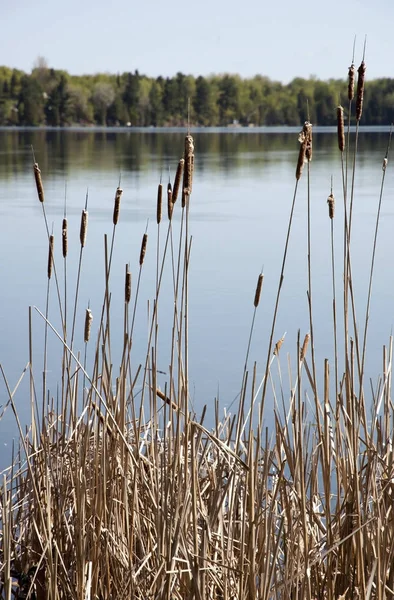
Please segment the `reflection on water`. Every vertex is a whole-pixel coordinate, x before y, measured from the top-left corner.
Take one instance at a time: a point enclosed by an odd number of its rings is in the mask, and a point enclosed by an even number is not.
[[[113,197],[120,173],[124,190],[111,278],[114,333],[121,333],[123,310],[122,304],[124,265],[129,262],[135,280],[137,275],[140,240],[149,219],[149,242],[138,311],[133,357],[138,365],[146,349],[147,324],[147,301],[153,299],[156,252],[156,187],[161,175],[165,183],[169,169],[172,177],[183,150],[184,132],[108,131],[13,130],[0,132],[0,243],[2,294],[0,320],[0,357],[13,389],[28,358],[28,305],[45,308],[47,245],[41,207],[37,200],[33,182],[31,145],[43,174],[48,220],[54,230],[59,273],[62,273],[60,234],[66,183],[70,238],[70,256],[68,266],[69,293],[74,289],[79,248],[79,217],[89,188],[89,228],[80,295],[82,314],[89,301],[94,315],[100,314],[103,295],[103,238],[112,231]],[[250,357],[258,361],[258,378],[263,368],[290,207],[294,190],[298,143],[296,130],[276,133],[233,131],[226,134],[203,131],[194,133],[196,152],[196,170],[191,209],[191,232],[193,236],[190,275],[190,370],[192,395],[197,412],[217,396],[225,407],[238,395],[253,309],[253,297],[258,273],[264,264],[265,282]],[[338,290],[341,284],[342,230],[342,208],[340,158],[335,134],[325,132],[314,135],[314,156],[311,168],[313,298],[315,317],[316,355],[321,366],[325,357],[332,359],[332,307],[330,245],[330,227],[326,203],[332,179],[337,200],[335,227]],[[355,187],[352,255],[354,263],[353,274],[359,320],[364,316],[368,273],[387,133],[361,133]],[[286,353],[295,356],[298,328],[303,336],[309,329],[307,306],[307,253],[306,232],[307,182],[306,170],[299,187],[276,334],[278,339],[286,332],[282,355],[282,375],[288,387]],[[368,373],[375,377],[380,367],[381,345],[387,342],[393,320],[394,288],[386,283],[391,269],[394,184],[392,173],[388,168],[379,237],[369,340]],[[166,273],[160,316],[161,370],[168,372],[172,305],[170,272]],[[35,314],[33,318],[34,357],[37,371],[37,391],[40,387],[38,364],[42,365],[42,324]],[[28,384],[23,381],[16,397],[21,414],[28,420]],[[0,425],[1,437],[9,443],[15,428],[11,412]],[[57,363],[50,361],[48,377],[56,397]],[[49,308],[56,324],[56,293],[53,289]],[[174,215],[174,240],[179,233],[179,208]],[[0,405],[6,402],[4,386],[0,386]],[[59,349],[56,340],[50,341],[54,356]],[[164,387],[167,375],[159,383]],[[118,357],[114,349],[114,365]]]

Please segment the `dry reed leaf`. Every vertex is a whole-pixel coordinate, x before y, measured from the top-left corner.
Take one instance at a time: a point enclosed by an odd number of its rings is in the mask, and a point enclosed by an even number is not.
[[[337,109],[337,126],[338,146],[340,151],[343,152],[345,148],[345,144],[344,121],[344,111],[342,106],[338,106]]]
[[[80,235],[80,243],[82,248],[85,246],[87,233],[88,221],[88,211],[84,209],[83,208],[81,216]]]
[[[146,252],[147,242],[148,237],[146,233],[143,236],[141,246],[139,262],[140,266],[143,264]]]
[[[47,271],[48,279],[51,279],[53,262],[53,258],[54,240],[54,236],[50,234],[49,238],[49,242],[48,259]]]
[[[356,121],[360,121],[362,114],[364,94],[366,65],[363,60],[358,69],[357,91],[356,106]]]
[[[34,171],[34,174],[36,185],[39,200],[42,204],[44,201],[44,191],[42,181],[40,167],[39,169],[38,163],[34,163],[33,167]]]
[[[114,203],[113,222],[114,225],[117,225],[119,217],[120,205],[121,198],[123,191],[119,186],[116,191]]]
[[[300,353],[300,361],[303,361],[306,355],[310,339],[310,335],[308,332],[305,336],[304,340]]]
[[[85,317],[84,334],[84,341],[86,344],[89,340],[90,338],[92,319],[93,321],[93,316],[91,311],[88,307],[88,309],[86,309]]]
[[[261,274],[259,274],[258,280],[256,288],[254,300],[254,304],[255,308],[257,308],[259,304],[261,295],[262,288],[264,276],[261,272]]]
[[[62,250],[63,258],[66,258],[68,250],[68,226],[67,219],[63,217],[62,228]]]
[[[184,158],[181,158],[178,164],[176,174],[175,176],[173,189],[172,198],[173,203],[175,203],[178,197],[179,190],[185,162]]]
[[[162,216],[162,184],[160,183],[158,184],[157,199],[157,212],[156,216],[157,224],[160,224]]]
[[[327,200],[329,212],[329,218],[332,219],[334,218],[335,208],[335,199],[333,194],[331,193],[328,198]]]
[[[126,265],[125,282],[125,302],[128,304],[130,302],[131,296],[131,273],[129,269],[129,265]]]
[[[352,63],[348,71],[348,100],[351,101],[353,100],[354,96],[355,73],[355,67],[354,63]]]

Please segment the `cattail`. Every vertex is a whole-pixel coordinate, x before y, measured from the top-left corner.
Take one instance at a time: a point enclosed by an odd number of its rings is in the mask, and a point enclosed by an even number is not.
[[[312,124],[306,121],[304,125],[306,141],[306,146],[305,157],[308,162],[311,162],[312,158]]]
[[[308,122],[305,122],[302,130],[299,135],[298,140],[301,143],[298,159],[296,170],[296,179],[299,180],[302,174],[304,164],[307,160],[310,161],[312,157],[312,125]]]
[[[356,121],[360,121],[362,115],[363,103],[364,94],[365,76],[366,66],[364,61],[362,61],[358,70],[357,92],[356,105]]]
[[[173,209],[174,206],[173,201],[172,188],[171,183],[168,183],[167,188],[167,201],[168,215],[168,219],[170,220],[172,219]]]
[[[44,191],[42,181],[40,167],[39,169],[38,163],[34,163],[34,174],[36,185],[39,201],[43,203],[44,201]]]
[[[147,241],[148,237],[146,233],[143,236],[141,246],[139,262],[140,266],[143,264],[146,252]]]
[[[119,186],[116,191],[114,203],[113,222],[114,225],[117,225],[119,217],[120,205],[121,198],[123,191]]]
[[[183,189],[186,196],[190,196],[192,189],[192,183],[194,168],[194,143],[193,138],[190,134],[185,137],[185,154],[183,186]]]
[[[67,219],[63,217],[62,228],[62,253],[64,258],[66,258],[68,250],[68,226]]]
[[[175,203],[177,199],[179,191],[180,184],[183,172],[184,165],[185,161],[182,157],[178,164],[178,165],[174,181],[174,183],[172,195],[172,199],[173,203]]]
[[[54,236],[50,234],[49,238],[49,242],[48,259],[47,271],[48,279],[50,279],[52,274],[53,257],[54,241]]]
[[[157,201],[157,224],[160,224],[162,216],[162,184],[160,183],[158,184]]]
[[[85,246],[87,233],[88,221],[88,211],[84,209],[83,208],[81,216],[80,237],[80,241],[82,249]]]
[[[284,337],[282,337],[275,345],[274,351],[273,353],[274,355],[278,355],[280,349],[284,341]]]
[[[93,316],[91,311],[88,307],[88,309],[86,309],[85,319],[84,334],[84,341],[86,344],[89,340],[90,338],[92,319],[93,321]]]
[[[264,275],[261,273],[258,278],[258,280],[255,293],[254,302],[254,306],[257,308],[259,304],[261,295],[263,281]]]
[[[306,355],[310,339],[310,333],[306,334],[304,340],[300,353],[300,361],[303,361]]]
[[[125,282],[125,302],[128,304],[130,302],[131,296],[131,273],[129,269],[129,265],[126,265]]]
[[[345,148],[345,144],[344,121],[344,111],[342,106],[338,106],[337,109],[337,128],[338,142],[338,146],[340,151],[343,152]]]
[[[382,170],[385,171],[386,171],[386,166],[387,168],[388,160],[386,156],[383,160]]]
[[[332,219],[334,218],[335,208],[335,199],[333,193],[331,193],[328,198],[327,200],[329,213],[329,218]]]
[[[352,101],[354,97],[354,93],[355,73],[355,67],[354,63],[352,63],[348,70],[348,101]]]

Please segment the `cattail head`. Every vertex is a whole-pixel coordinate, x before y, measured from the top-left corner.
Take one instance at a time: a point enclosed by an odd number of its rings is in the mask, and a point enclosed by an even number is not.
[[[130,302],[131,296],[131,273],[129,269],[129,265],[126,265],[125,282],[125,302],[128,304]]]
[[[174,204],[173,201],[172,188],[171,183],[168,183],[167,188],[167,201],[168,215],[168,219],[171,220],[172,218]]]
[[[338,142],[338,146],[340,151],[343,152],[345,148],[345,144],[344,121],[344,111],[342,106],[338,106],[337,109],[337,128]]]
[[[34,163],[33,167],[34,171],[34,174],[39,201],[43,203],[44,201],[44,191],[42,181],[40,167],[39,169],[38,163]]]
[[[83,208],[81,216],[80,235],[80,241],[82,249],[85,246],[87,233],[88,221],[88,212],[85,208],[84,210]]]
[[[312,124],[308,122],[305,122],[304,126],[306,142],[306,146],[305,157],[309,163],[312,159]]]
[[[179,161],[174,181],[174,183],[172,195],[172,199],[173,203],[175,203],[178,197],[179,190],[185,162],[184,158],[183,158]]]
[[[48,279],[50,279],[52,274],[53,258],[54,240],[54,236],[50,234],[49,238],[49,242],[48,259],[47,271]]]
[[[260,300],[263,282],[264,275],[261,273],[260,272],[257,283],[254,300],[254,304],[255,308],[257,308],[259,304]]]
[[[366,65],[364,61],[362,61],[358,70],[357,92],[356,105],[356,121],[360,121],[362,114],[364,94],[365,78]]]
[[[306,355],[310,339],[310,335],[309,333],[305,336],[304,340],[303,345],[300,351],[300,361],[303,361]]]
[[[92,319],[93,321],[93,316],[91,311],[88,307],[88,309],[86,309],[85,319],[84,332],[84,341],[86,344],[89,340],[90,338]]]
[[[146,233],[143,236],[141,246],[139,262],[140,266],[143,264],[146,252],[147,242],[148,237]]]
[[[113,222],[114,225],[117,225],[119,217],[120,206],[121,198],[123,191],[119,186],[116,191],[114,203]]]
[[[348,101],[352,101],[354,97],[354,93],[355,73],[355,67],[354,63],[352,63],[348,70]]]
[[[312,160],[312,126],[307,120],[304,124],[303,128],[299,135],[298,140],[301,144],[297,163],[296,172],[296,179],[299,180],[302,174],[303,167],[305,162]]]
[[[284,335],[275,345],[275,346],[273,354],[277,356],[284,341]]]
[[[66,258],[68,250],[68,226],[67,219],[63,217],[62,228],[62,253],[64,258]]]
[[[158,184],[157,201],[157,224],[160,224],[162,216],[162,184],[160,183]]]
[[[328,198],[327,200],[329,213],[329,218],[332,219],[334,218],[335,208],[335,199],[333,193],[331,193]]]
[[[194,168],[194,143],[193,139],[191,135],[187,135],[185,138],[184,175],[183,178],[183,191],[186,196],[190,196],[192,189],[192,184]]]
[[[386,171],[387,166],[388,162],[388,160],[386,156],[383,160],[382,170],[385,171]]]

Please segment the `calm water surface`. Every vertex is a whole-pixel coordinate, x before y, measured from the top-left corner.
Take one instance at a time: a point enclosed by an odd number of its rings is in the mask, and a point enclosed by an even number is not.
[[[13,390],[28,360],[28,307],[33,304],[45,312],[47,253],[47,242],[41,206],[37,200],[31,168],[31,144],[43,174],[48,219],[56,238],[56,260],[62,282],[61,229],[66,183],[70,254],[68,270],[69,291],[74,290],[79,249],[79,222],[87,188],[89,192],[89,229],[83,264],[78,331],[82,332],[85,306],[90,302],[97,326],[103,295],[103,237],[112,233],[113,196],[121,172],[123,196],[112,269],[112,326],[120,335],[123,319],[124,264],[129,263],[136,283],[141,238],[148,220],[149,246],[144,267],[132,359],[138,364],[143,360],[147,338],[147,303],[154,295],[156,248],[156,190],[161,174],[166,184],[168,169],[172,178],[183,149],[183,132],[0,131],[0,262],[2,289],[0,320],[0,361]],[[235,131],[227,133],[195,132],[196,168],[191,207],[191,233],[193,237],[190,274],[190,382],[196,412],[219,396],[222,407],[229,407],[239,391],[253,308],[254,289],[259,271],[264,266],[265,279],[262,300],[257,313],[251,359],[259,362],[259,376],[263,369],[287,225],[294,189],[298,144],[296,131],[273,133]],[[314,135],[314,154],[311,170],[313,299],[315,314],[316,358],[321,365],[325,357],[332,359],[332,305],[329,221],[326,202],[332,175],[337,204],[335,223],[337,284],[341,283],[342,208],[340,158],[333,132]],[[359,322],[364,317],[369,267],[387,133],[364,132],[360,135],[358,164],[355,186],[352,256]],[[286,351],[294,357],[298,328],[303,336],[309,329],[307,306],[307,178],[303,175],[299,187],[275,339],[286,333],[281,375],[287,379]],[[394,176],[388,167],[383,199],[369,337],[368,376],[376,377],[381,370],[382,345],[388,341],[394,319],[394,288],[392,278],[394,207]],[[168,372],[172,306],[171,295],[163,294],[160,315],[161,356],[157,368]],[[42,322],[36,313],[33,317],[37,394],[41,394],[39,375],[42,362]],[[51,335],[48,374],[52,396],[56,396],[59,344]],[[16,427],[10,409],[0,423],[2,453],[7,455]],[[25,424],[29,420],[28,379],[26,375],[14,397]],[[50,313],[57,326],[55,289],[51,290]],[[0,383],[0,405],[6,403],[5,383]],[[114,364],[121,353],[113,334]],[[179,206],[174,215],[175,234],[179,229]],[[163,375],[160,383],[163,387],[168,378]],[[165,285],[170,290],[169,272]]]

